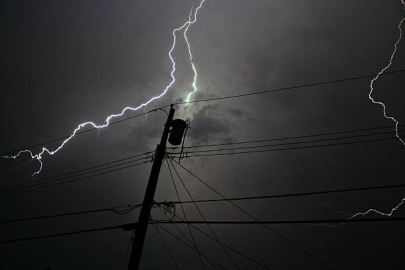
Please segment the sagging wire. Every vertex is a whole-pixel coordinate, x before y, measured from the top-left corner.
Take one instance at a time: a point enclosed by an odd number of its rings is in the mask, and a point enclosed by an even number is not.
[[[157,231],[159,236],[163,243],[165,247],[165,248],[167,251],[173,262],[178,270],[180,270],[180,268],[172,253],[169,248],[160,231],[159,230],[157,225],[155,224],[152,226],[155,227],[156,231]]]
[[[226,200],[236,208],[255,221],[259,223],[261,222],[255,217],[251,214],[242,208],[240,207],[232,201],[228,199],[221,193],[212,187],[195,174],[179,163],[175,160],[171,158],[171,162],[173,161],[184,170],[213,191],[221,197]],[[297,245],[293,242],[263,223],[261,223],[264,227],[266,229],[282,239],[291,245],[295,248],[306,254],[313,259],[317,261],[326,267],[331,270],[333,270],[333,268],[322,260],[316,257],[306,250]],[[175,169],[174,165],[173,168]]]
[[[115,213],[115,214],[122,215],[128,214],[136,209],[137,209],[142,206],[142,204],[130,205],[130,204],[126,206],[125,205],[126,209],[120,210],[118,210],[125,207],[116,207],[109,209],[111,211]]]
[[[194,237],[191,229],[190,226],[187,226],[192,240],[192,243],[186,236],[179,228],[175,225],[177,229],[185,238],[188,241],[193,245],[198,252],[197,252],[202,265],[204,269],[205,270],[206,270],[206,267],[202,257],[200,253],[200,251],[197,245],[197,243]],[[178,199],[180,202],[180,195],[177,188],[170,165],[168,161],[168,157],[166,153],[165,159],[170,175],[172,182],[174,188]],[[184,208],[182,204],[180,204],[181,209],[185,220],[187,220],[187,216]],[[162,211],[164,210],[160,209],[166,217],[168,216]],[[174,206],[175,208],[175,204],[173,201]]]
[[[153,208],[158,208],[158,207],[162,210],[165,215],[170,214],[171,217],[167,219],[171,220],[172,222],[176,215],[176,207],[174,202],[170,201],[159,202],[154,201]]]
[[[207,222],[207,226],[210,231],[215,239],[217,239],[219,245],[223,251],[226,256],[230,261],[234,267],[235,269],[239,269],[237,265],[234,261],[230,255],[224,247],[219,239],[209,224]],[[182,184],[185,190],[189,196],[192,201],[194,201],[194,199],[193,197],[187,188],[185,184],[177,170],[175,166],[173,164],[171,159],[170,163],[178,178]],[[196,203],[194,203],[194,205],[197,210],[204,221],[206,221],[206,219],[205,217]]]

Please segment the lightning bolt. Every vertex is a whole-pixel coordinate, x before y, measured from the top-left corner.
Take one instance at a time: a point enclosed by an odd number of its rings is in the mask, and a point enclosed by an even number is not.
[[[374,84],[385,71],[390,68],[392,64],[398,48],[398,46],[402,39],[402,25],[405,20],[405,16],[399,23],[397,27],[399,31],[399,35],[398,39],[394,45],[394,49],[390,57],[389,62],[370,82],[370,91],[368,97],[374,104],[380,105],[383,109],[383,115],[386,119],[394,122],[395,126],[395,134],[401,143],[405,146],[405,142],[399,135],[398,129],[399,123],[397,119],[392,116],[388,116],[386,112],[386,106],[383,102],[375,100],[372,96],[374,89]],[[397,209],[403,205],[405,201],[405,198],[402,198],[400,203],[394,207],[388,212],[383,212],[376,209],[371,208],[364,212],[359,212],[352,215],[346,220],[350,220],[359,216],[365,216],[371,213],[375,213],[382,216],[391,217]],[[344,225],[345,223],[334,225],[320,224],[329,227],[339,227]],[[404,6],[405,11],[405,1],[401,0],[401,2]]]
[[[396,211],[405,203],[405,198],[402,198],[400,202],[388,212],[383,212],[376,209],[371,208],[364,212],[359,212],[352,215],[348,218],[346,219],[349,220],[353,219],[359,216],[365,216],[371,213],[374,213],[383,216],[387,217],[391,217],[394,213]],[[324,226],[332,228],[333,227],[342,227],[345,223],[344,221],[343,223],[335,224],[332,225],[323,223],[315,225],[318,226]]]
[[[396,206],[392,208],[390,212],[385,213],[375,209],[370,209],[365,212],[360,212],[355,214],[348,218],[348,220],[352,219],[358,216],[364,216],[369,214],[370,213],[375,213],[380,215],[383,216],[391,217],[398,208],[404,204],[405,200],[405,198],[402,198],[400,203],[396,205]]]
[[[205,0],[203,0],[197,8],[194,16],[194,20],[191,20],[192,14],[192,9],[189,16],[189,22],[190,22],[187,26],[184,32],[184,38],[187,44],[188,51],[191,65],[194,75],[192,86],[193,90],[188,94],[186,98],[186,102],[189,102],[190,100],[191,95],[195,93],[197,90],[197,85],[196,87],[197,79],[197,73],[193,60],[193,55],[192,55],[190,43],[187,36],[188,31],[190,26],[196,22],[196,16],[198,11],[202,6],[202,5]]]
[[[399,136],[398,129],[399,121],[392,116],[388,116],[386,112],[386,106],[383,102],[379,101],[376,101],[372,96],[374,89],[374,84],[379,78],[392,64],[393,60],[398,48],[398,44],[399,44],[402,38],[402,24],[405,20],[405,16],[400,22],[398,25],[399,33],[399,37],[397,41],[394,46],[394,50],[391,56],[388,64],[371,80],[370,85],[370,91],[368,96],[372,103],[380,105],[383,109],[383,113],[384,117],[388,120],[392,120],[395,124],[395,133],[396,137],[400,140],[403,145],[405,146],[405,141]],[[404,0],[401,0],[404,5],[405,9],[405,5]]]
[[[395,124],[395,134],[401,143],[405,146],[405,142],[399,135],[398,129],[399,123],[397,119],[392,116],[388,116],[386,112],[386,106],[383,102],[375,100],[372,96],[374,89],[374,84],[378,79],[387,69],[391,67],[394,58],[398,48],[398,44],[402,41],[402,25],[405,20],[405,16],[400,22],[397,27],[399,31],[399,35],[398,39],[394,45],[394,49],[389,60],[389,62],[376,76],[376,77],[371,80],[370,85],[370,91],[368,96],[372,103],[382,106],[383,112],[384,117],[388,120],[392,120]],[[348,219],[354,218],[358,216],[363,216],[373,212],[383,216],[391,216],[398,208],[404,204],[405,198],[402,198],[401,202],[396,206],[388,213],[381,212],[375,209],[370,209],[365,212],[360,212],[353,215]],[[405,11],[405,1],[401,0],[401,2],[404,6]]]
[[[183,25],[178,28],[175,28],[172,32],[173,38],[173,42],[170,50],[169,51],[168,55],[172,64],[172,69],[170,74],[171,78],[170,82],[163,90],[160,94],[151,98],[147,101],[141,104],[136,107],[126,107],[119,113],[110,115],[106,119],[104,124],[99,125],[93,122],[86,122],[79,124],[70,136],[66,139],[54,150],[50,150],[44,147],[42,149],[39,153],[35,154],[30,150],[26,149],[26,150],[19,151],[16,155],[10,156],[1,156],[2,158],[9,159],[16,159],[27,152],[30,155],[31,159],[35,159],[40,163],[38,171],[34,172],[33,176],[40,173],[42,171],[43,165],[42,159],[45,154],[53,156],[58,152],[71,140],[75,137],[78,132],[84,128],[89,126],[100,130],[105,128],[109,126],[111,120],[122,116],[129,111],[136,111],[147,106],[154,101],[164,96],[170,89],[176,81],[175,75],[176,67],[176,63],[173,58],[172,53],[176,46],[177,36],[177,32],[184,30],[184,37],[186,41],[188,48],[189,55],[192,66],[194,72],[193,91],[188,97],[198,89],[195,86],[197,78],[197,73],[193,61],[189,41],[187,37],[187,32],[191,24],[194,24],[197,20],[197,15],[199,10],[203,4],[207,0],[202,0],[197,8],[195,9],[194,16],[192,16],[193,12],[191,11],[188,19]]]

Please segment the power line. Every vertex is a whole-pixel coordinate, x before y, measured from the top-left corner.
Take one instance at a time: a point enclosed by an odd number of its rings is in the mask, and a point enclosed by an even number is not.
[[[306,135],[291,136],[289,137],[272,138],[266,139],[250,140],[235,142],[211,144],[188,146],[183,147],[184,149],[197,148],[214,147],[219,146],[238,145],[245,144],[258,143],[278,141],[309,138],[316,137],[320,137],[334,135],[338,135],[348,133],[353,133],[390,128],[393,128],[393,126],[386,126],[382,127],[375,127],[359,129],[332,132],[328,133],[322,133]],[[388,134],[392,134],[392,130],[388,132],[372,133],[361,134],[344,137],[338,137],[335,139],[346,138],[354,138],[358,137],[382,135]],[[311,141],[304,141],[298,143],[313,142]],[[179,147],[172,147],[169,149],[176,149]],[[400,130],[397,132],[402,132],[405,130]],[[400,127],[405,126],[403,125],[399,125]]]
[[[237,269],[238,269],[237,265],[228,253],[215,233],[209,224],[207,224],[207,226],[214,237],[218,243],[225,254],[231,262],[236,270]],[[187,188],[185,184],[177,170],[173,165],[171,162],[171,164],[177,176],[181,182],[184,188],[189,196],[191,200],[194,200],[191,194]],[[202,218],[204,219],[202,220],[206,220],[206,219],[199,208],[197,204],[194,204],[194,205]]]
[[[389,134],[391,132],[378,132],[380,133],[363,134],[343,137],[333,138],[329,138],[309,141],[295,142],[290,142],[278,144],[266,145],[252,146],[233,148],[221,149],[199,150],[187,152],[192,154],[199,153],[229,151],[270,147],[289,145],[307,143],[321,142],[334,140],[349,139],[361,137],[373,136]],[[79,170],[37,180],[33,181],[35,183],[31,185],[31,183],[23,183],[15,185],[2,188],[1,187],[0,191],[19,188],[17,187],[22,186],[30,185],[32,187],[40,185],[43,181],[70,175],[78,173],[84,171],[83,175],[84,174],[93,173],[91,172],[85,172],[90,169],[102,167],[107,165],[123,161],[144,155],[152,153],[151,151],[145,153],[106,163],[86,168]],[[243,144],[261,142],[271,141],[276,140],[283,140],[297,138],[322,136],[331,134],[356,132],[365,130],[376,129],[381,129],[379,128],[367,128],[369,129],[353,130],[338,132],[318,134],[299,136],[282,138],[270,139],[236,142],[229,144]],[[190,146],[187,148],[218,146],[213,144],[209,145]],[[365,142],[369,142],[368,141],[361,141],[338,143],[341,144],[347,144]],[[129,163],[129,162],[112,166],[100,169],[103,170],[117,166],[123,165]],[[268,151],[293,150],[289,148],[285,149],[265,150]],[[375,140],[383,140],[396,139],[393,137],[391,138],[380,138]],[[235,153],[219,153],[214,155],[233,154],[237,154],[242,152]],[[315,147],[324,146],[323,144],[318,146],[309,146],[309,148]],[[143,159],[138,159],[130,162],[138,161]],[[145,159],[150,157],[148,155]],[[199,155],[192,155],[195,156],[201,156]],[[302,148],[308,148],[307,146]],[[172,154],[178,154],[177,152]],[[217,144],[220,145],[225,145],[223,144]],[[61,180],[66,178],[62,178]]]
[[[22,148],[10,151],[7,152],[0,155],[0,156],[4,156],[12,154],[24,150],[42,146],[55,142],[63,140],[65,140],[71,136],[72,135],[68,135],[61,137],[50,140],[40,143]],[[110,123],[109,126],[117,124],[126,121],[154,112],[158,111],[158,110],[170,107],[170,105],[166,105],[159,108],[156,108],[152,110],[129,117],[119,120]],[[76,133],[76,136],[84,134],[95,130],[100,130],[96,128],[90,128],[90,129],[82,131]]]
[[[186,156],[183,158],[200,157],[231,155],[243,154],[258,153],[269,152],[282,151],[313,148],[346,145],[370,142],[385,141],[390,140],[397,139],[398,138],[394,137],[389,138],[381,138],[366,140],[362,140],[347,142],[342,142],[336,143],[294,147],[277,149],[255,150],[249,151],[227,152],[223,151],[229,151],[249,149],[270,147],[293,144],[304,143],[309,143],[309,141],[305,142],[293,142],[275,145],[252,146],[235,148],[221,149],[201,150],[185,152]],[[40,189],[57,185],[64,183],[67,183],[96,176],[115,171],[135,166],[146,163],[148,161],[136,164],[98,174],[88,176],[66,181],[56,184],[41,186],[45,183],[36,183],[23,188],[31,188]],[[92,173],[110,168],[117,167],[131,162],[124,163],[80,174],[81,175]],[[0,198],[5,196],[17,194],[24,192],[31,191],[31,189],[16,192],[6,193],[10,191],[8,191],[4,194],[0,195]],[[330,140],[350,138],[358,137],[364,135],[358,135],[342,138],[335,138],[331,139],[316,140],[316,142],[330,141]],[[58,182],[67,178],[73,177],[71,176],[58,179],[47,182]],[[211,154],[195,154],[198,153],[204,153],[206,152],[218,152]],[[7,189],[14,188],[20,188],[8,186]],[[371,134],[371,136],[382,134],[383,133],[375,134]],[[172,155],[178,155],[178,153],[172,153]],[[137,160],[133,161],[130,162],[139,161]],[[142,159],[150,158],[148,157]]]
[[[274,144],[257,145],[251,146],[238,147],[230,148],[221,148],[217,149],[201,150],[195,150],[191,152],[193,153],[201,153],[214,152],[230,150],[236,150],[253,149],[270,147],[274,147],[299,144],[312,143],[324,142],[338,140],[351,139],[365,137],[369,137],[381,135],[392,134],[392,132],[385,132],[381,133],[364,134],[348,136],[343,137],[329,138],[313,140],[305,141],[294,142],[290,142]],[[248,142],[242,142],[245,144]],[[398,132],[402,132],[402,129],[401,131]]]
[[[197,100],[188,102],[179,102],[172,105],[178,105],[198,103],[203,102],[216,101],[228,99],[237,98],[255,95],[265,94],[275,92],[290,90],[309,87],[316,86],[331,84],[362,79],[368,78],[375,77],[375,73],[374,75],[368,75],[328,81],[309,84],[305,84],[301,85],[287,87],[255,92],[226,96],[214,98]],[[67,139],[70,135],[65,136],[50,140],[44,142],[29,146],[14,150],[1,154],[3,156],[9,155],[26,149],[30,149],[48,144],[59,141]],[[169,107],[171,105],[167,105],[133,116],[129,117],[119,120],[110,123],[110,126],[116,124],[136,118],[156,111],[162,109]],[[405,69],[388,72],[380,75],[382,76],[397,73],[404,72]],[[92,131],[99,129],[93,128],[87,130],[76,133],[76,136]]]
[[[201,258],[203,257],[201,252],[195,244],[192,244],[195,242],[191,242],[180,229],[176,224],[174,226],[187,241],[193,246],[195,250]],[[157,208],[165,215],[168,220],[170,219],[164,210],[163,211],[161,207]],[[211,264],[211,265],[217,269],[218,269],[216,265],[214,264],[209,260],[206,261]],[[204,262],[202,260],[202,265],[205,270],[206,268]],[[188,229],[189,228],[193,225],[187,225]],[[195,239],[194,238],[191,231],[190,234],[191,234],[193,239]],[[160,226],[158,223],[157,226]]]
[[[355,188],[345,189],[331,190],[311,192],[293,193],[284,194],[268,195],[259,196],[241,197],[222,199],[208,199],[204,200],[186,201],[172,201],[168,203],[179,204],[202,203],[215,202],[221,202],[249,200],[271,199],[276,198],[296,197],[305,196],[317,195],[328,194],[348,192],[365,191],[382,189],[403,188],[405,187],[405,184],[397,184],[395,185],[389,185],[379,186],[367,187]]]
[[[0,188],[0,192],[7,190],[12,190],[17,188],[21,186],[27,186],[33,187],[33,185],[38,185],[43,182],[49,180],[62,177],[64,176],[68,176],[93,169],[103,167],[108,165],[135,158],[141,156],[147,155],[153,153],[153,151],[149,151],[144,153],[101,164],[65,173],[53,176],[40,179],[30,182],[22,183],[10,186]],[[380,129],[384,129],[389,127],[378,127],[374,128],[371,128],[352,130],[332,132],[333,133],[326,133],[307,135],[296,136],[280,138],[276,138],[256,140],[236,142],[231,143],[217,144],[204,145],[190,146],[184,147],[189,149],[191,148],[214,147],[214,146],[235,145],[273,141],[285,140],[305,138],[340,134],[357,132]],[[343,137],[322,139],[318,140],[307,141],[297,142],[291,142],[280,144],[269,145],[251,146],[240,148],[217,149],[205,150],[201,150],[193,151],[192,153],[212,152],[217,151],[233,150],[253,148],[261,148],[266,147],[286,145],[306,143],[319,142],[334,140],[345,139],[389,134],[392,132],[382,132],[378,133],[371,133]],[[115,166],[123,165],[128,163],[122,163]],[[130,161],[133,162],[141,160],[141,159]],[[99,170],[107,169],[108,168],[103,168]],[[91,173],[87,172],[83,174]]]
[[[314,83],[295,86],[294,86],[279,88],[269,90],[240,94],[227,96],[215,98],[204,99],[186,102],[180,102],[173,104],[175,105],[188,104],[213,101],[228,99],[244,97],[249,96],[265,94],[282,91],[291,90],[302,88],[317,86],[331,84],[344,82],[357,80],[362,79],[375,77],[378,74],[373,74],[375,75],[369,75],[353,77],[343,79]],[[388,72],[380,75],[385,75],[403,72],[405,71],[405,69],[401,69],[403,70],[399,70]]]
[[[2,192],[3,194],[17,190],[31,189],[35,188],[37,190],[46,187],[50,186],[54,186],[55,185],[50,185],[46,186],[44,185],[51,183],[55,183],[55,182],[59,184],[72,182],[75,181],[102,174],[114,171],[116,170],[113,170],[107,171],[100,174],[91,175],[86,177],[76,178],[72,180],[64,181],[62,183],[62,180],[69,179],[73,177],[76,177],[101,171],[109,169],[111,169],[124,165],[133,163],[138,161],[145,160],[151,157],[152,156],[148,156],[143,158],[131,161],[118,164],[100,169],[93,170],[88,172],[78,174],[59,178],[59,176],[53,177],[51,177],[45,181],[41,181],[37,182],[37,181],[28,182],[25,186],[19,185],[16,187],[11,188],[11,186],[7,187],[9,189]],[[121,169],[131,167],[145,163],[148,163],[149,161],[139,163],[129,166],[118,169]]]
[[[270,268],[259,262],[253,259],[238,251],[226,244],[222,242],[221,243],[221,244],[229,249],[243,257],[256,264],[260,266],[265,269],[270,269]],[[210,235],[199,229],[191,224],[186,224],[189,226],[190,226],[204,235],[210,238],[215,241],[219,241],[220,240],[216,239]],[[176,215],[176,217],[183,221],[185,221],[181,219],[181,218]]]
[[[379,218],[357,219],[326,219],[304,220],[273,220],[269,221],[265,220],[265,221],[261,220],[255,221],[190,221],[192,220],[186,221],[180,221],[158,220],[154,220],[150,222],[153,224],[197,224],[206,225],[206,223],[216,225],[253,225],[274,224],[272,225],[279,224],[309,224],[332,223],[356,223],[379,222],[405,222],[405,217],[400,217],[398,218]]]
[[[145,153],[95,166],[67,173],[33,181],[35,183],[23,183],[6,187],[0,189],[0,198],[7,196],[31,191],[54,186],[61,184],[68,183],[92,177],[119,170],[124,169],[146,163],[148,162],[136,164],[98,174],[88,176],[61,182],[61,180],[67,179],[108,169],[113,168],[137,161],[142,160],[140,159],[111,166],[92,171],[86,172],[85,171],[93,168],[97,168],[139,156],[148,154],[152,152],[147,152]],[[397,139],[395,136],[390,138],[381,138],[366,140],[360,140],[356,141],[314,145],[285,148],[248,151],[228,152],[225,151],[230,151],[248,149],[270,147],[292,144],[309,143],[309,141],[303,142],[292,142],[279,144],[256,146],[252,146],[233,148],[221,149],[201,150],[185,152],[185,158],[230,155],[244,154],[257,153],[270,152],[303,149],[323,147],[345,145],[369,142],[385,141]],[[311,141],[312,142],[319,142],[328,141],[336,139],[345,139],[341,137],[342,138],[330,138]],[[384,134],[386,133],[380,133],[366,134],[363,136],[372,136]],[[352,138],[364,135],[354,135],[356,136],[344,137],[347,138]],[[207,152],[216,152],[218,153],[204,154],[200,154]],[[83,172],[85,172],[79,175],[71,175],[79,172]],[[60,182],[59,184],[46,185],[46,184]],[[26,189],[15,192],[12,192],[17,189]],[[179,155],[179,153],[171,153],[171,155]],[[241,143],[248,143],[248,141],[240,142]],[[148,156],[142,159],[150,158]],[[310,136],[317,136],[316,134]],[[258,142],[256,140],[251,142]],[[60,178],[58,179],[52,180],[55,178]]]
[[[209,258],[200,251],[196,249],[192,246],[188,244],[179,238],[175,235],[173,234],[165,228],[159,224],[156,225],[158,226],[162,229],[167,233],[177,240],[182,243],[190,249],[198,253],[208,261],[213,264],[214,264],[222,269],[224,269],[226,270],[226,268],[222,266],[218,263]]]
[[[82,230],[74,231],[69,232],[52,234],[37,236],[32,237],[18,238],[6,240],[0,240],[0,244],[9,243],[19,242],[31,240],[35,240],[49,238],[61,236],[65,236],[70,235],[87,233],[92,232],[103,231],[119,229],[122,229],[124,225],[116,225],[114,226],[110,226],[98,228]]]
[[[271,228],[266,225],[267,224],[262,224],[264,227],[266,229],[285,241],[291,245],[295,248],[306,254],[313,259],[330,269],[334,269],[333,268],[323,261],[316,257],[308,251],[304,249]],[[173,160],[176,163],[182,168],[190,174],[196,179],[198,180],[213,191],[224,199],[228,199],[227,198],[215,189],[209,185],[199,177],[179,163],[177,161]],[[258,222],[259,220],[251,214],[249,213],[245,210],[237,205],[233,202],[228,200],[229,203],[249,217],[255,221]]]
[[[232,155],[245,154],[270,152],[285,151],[303,149],[317,148],[322,147],[336,146],[347,145],[362,143],[371,142],[384,141],[393,140],[397,140],[397,137],[393,137],[391,138],[383,138],[367,140],[356,141],[348,142],[336,143],[326,144],[307,146],[294,147],[277,149],[257,150],[248,151],[234,152],[217,153],[209,154],[193,154],[194,152],[195,151],[185,152],[185,156],[182,156],[182,158],[205,157],[215,156]],[[178,155],[181,153],[170,153],[173,155]],[[234,149],[225,149],[231,151]],[[224,150],[217,150],[220,151],[226,151]],[[193,155],[188,155],[191,154]]]
[[[165,159],[168,167],[169,172],[174,188],[178,199],[180,202],[180,196],[171,170],[170,165],[167,158]],[[196,242],[192,232],[190,226],[187,226],[191,237],[193,242],[192,243],[197,250],[199,250],[199,249]],[[206,269],[205,265],[203,261],[200,253],[198,253],[198,255],[204,269]],[[187,220],[187,217],[183,206],[181,204],[181,207],[185,220]],[[166,215],[166,213],[160,208],[164,215]],[[176,226],[177,229],[183,234],[181,230]],[[189,239],[183,235],[187,240]]]
[[[166,203],[173,204],[181,204],[199,203],[222,202],[234,201],[253,200],[270,199],[279,198],[296,197],[318,195],[351,192],[366,191],[384,189],[400,188],[404,188],[405,184],[398,184],[394,185],[388,185],[367,187],[363,187],[346,189],[342,189],[321,191],[308,192],[294,193],[281,194],[269,195],[256,196],[242,197],[236,197],[224,199],[210,199],[200,200],[182,201],[156,202],[155,205],[166,204]],[[126,208],[130,209],[134,207],[138,208],[141,204],[132,205],[128,204],[129,205],[124,206],[105,208],[97,209],[93,210],[64,213],[59,214],[42,216],[20,219],[8,220],[4,221],[0,221],[0,224],[4,224],[18,222],[29,221],[59,217],[91,213],[102,212],[106,211],[119,212],[126,211],[117,209],[128,207]]]
[[[381,133],[364,134],[335,138],[330,138],[308,141],[283,143],[279,144],[252,146],[222,149],[198,150],[185,152],[187,158],[192,157],[217,156],[256,153],[280,151],[313,148],[321,147],[345,145],[369,142],[383,141],[397,139],[396,137],[354,141],[337,143],[295,147],[276,149],[271,149],[250,151],[224,152],[229,151],[260,148],[281,146],[306,143],[320,142],[361,137],[374,136],[387,134],[390,132],[379,132]],[[153,152],[145,152],[145,153],[110,162],[75,171],[33,181],[35,183],[23,183],[11,186],[8,186],[0,189],[0,198],[9,195],[19,194],[21,192],[13,192],[11,191],[22,189],[29,189],[31,190],[20,191],[25,192],[31,191],[32,188],[39,189],[55,185],[44,185],[48,183],[59,182],[62,180],[112,168],[137,161],[143,160],[139,159],[99,169],[87,172],[88,170],[119,162],[140,156],[149,154]],[[289,139],[301,137],[318,136],[348,132],[355,132],[364,130],[379,129],[382,128],[368,128],[368,129],[344,131],[340,132],[317,134],[292,137],[260,140],[260,142],[274,140]],[[259,142],[259,140],[250,141],[236,142],[231,144],[242,144]],[[71,180],[62,182],[59,184],[72,182],[76,180]],[[212,154],[202,154],[200,153],[217,152]],[[104,174],[105,173],[89,176],[90,177]],[[84,172],[77,175],[72,175],[80,172]],[[172,153],[172,155],[177,155],[180,153]],[[84,179],[89,177],[81,177],[80,179]],[[124,169],[133,166],[128,166],[123,168]],[[210,147],[216,145],[206,145]],[[144,159],[151,157],[149,156],[143,158]],[[196,147],[205,147],[201,145]],[[42,187],[37,187],[42,185]]]
[[[141,206],[141,204],[137,204],[135,205],[129,205],[116,207],[106,208],[97,209],[84,211],[80,211],[74,212],[64,213],[49,215],[27,218],[23,218],[10,220],[0,221],[0,224],[5,224],[21,222],[32,221],[37,220],[54,218],[61,217],[71,216],[85,214],[97,213],[104,212],[112,212],[116,214],[128,214],[130,213]]]
[[[78,178],[75,178],[61,182],[58,182],[53,184],[37,187],[34,189],[28,189],[19,191],[12,193],[2,194],[1,193],[0,198],[13,195],[34,191],[41,189],[52,187],[60,185],[77,181],[90,178],[92,177],[104,175],[109,173],[118,171],[138,166],[144,164],[149,163],[149,161],[145,161],[143,162],[142,162],[127,166],[107,171],[92,175],[82,177]]]
[[[154,226],[156,230],[157,231],[159,236],[162,241],[162,244],[163,242],[165,248],[173,262],[178,270],[180,270],[179,266],[173,255],[170,250],[163,237],[160,231],[159,230],[158,226]]]
[[[355,223],[378,222],[401,222],[405,221],[405,218],[370,218],[368,219],[337,219],[315,220],[301,220],[257,221],[189,221],[178,221],[156,220],[148,222],[151,224],[195,224],[202,224],[206,225],[207,223],[211,224],[220,225],[249,225],[282,224],[306,224],[315,223],[317,224],[322,223]],[[82,230],[60,233],[52,234],[30,237],[19,238],[4,240],[0,240],[0,244],[18,242],[48,238],[78,234],[101,231],[120,229],[123,229],[124,231],[129,230],[135,228],[137,223],[129,223],[131,224],[126,224],[97,228]],[[207,257],[202,254],[202,256],[208,260]],[[187,245],[189,244],[182,242]]]
[[[75,177],[111,168],[139,161],[144,160],[151,157],[146,155],[153,153],[152,151],[140,154],[117,160],[85,168],[69,172],[40,179],[32,181],[4,187],[0,188],[0,192],[4,192],[13,190],[26,187],[24,186],[32,187],[43,184],[45,182],[53,182],[49,180],[57,180],[57,181],[72,177]],[[121,162],[135,158],[140,156],[144,156],[145,157],[127,162]],[[114,165],[112,166],[104,167],[105,166],[109,165],[120,162],[122,163]],[[92,169],[96,169],[92,171],[85,172]],[[101,167],[105,168],[98,169]]]

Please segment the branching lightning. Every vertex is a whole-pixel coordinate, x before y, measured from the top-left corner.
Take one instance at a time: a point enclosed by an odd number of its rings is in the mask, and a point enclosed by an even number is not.
[[[39,174],[42,171],[43,165],[42,159],[44,154],[53,155],[60,151],[71,139],[73,139],[80,130],[88,126],[95,128],[100,130],[109,126],[111,120],[115,118],[123,116],[126,112],[131,111],[136,111],[147,106],[154,101],[164,96],[170,89],[176,80],[175,75],[176,67],[176,63],[173,58],[172,53],[176,46],[177,32],[184,30],[184,37],[188,47],[188,51],[194,74],[193,87],[193,92],[190,93],[187,98],[189,99],[190,95],[197,90],[196,86],[197,74],[193,61],[189,41],[187,37],[187,32],[191,24],[194,24],[197,20],[197,15],[199,10],[202,6],[205,1],[206,0],[202,0],[199,6],[195,9],[194,16],[192,16],[193,13],[191,9],[188,21],[178,28],[174,29],[172,33],[173,37],[173,42],[168,54],[169,58],[172,63],[172,69],[170,74],[171,78],[170,82],[159,95],[153,97],[144,103],[143,103],[136,107],[126,107],[119,113],[110,115],[106,119],[104,124],[99,125],[93,122],[87,122],[79,124],[70,136],[66,139],[54,150],[50,150],[44,147],[42,149],[39,153],[35,154],[30,150],[26,149],[19,152],[15,155],[11,156],[1,156],[2,158],[11,159],[15,159],[19,157],[23,154],[28,153],[32,159],[37,160],[40,164],[38,171],[34,172],[33,175]]]
[[[405,142],[399,135],[398,129],[399,123],[397,119],[392,116],[388,116],[386,110],[386,106],[383,102],[375,100],[372,96],[374,89],[374,84],[385,71],[390,68],[392,64],[398,48],[398,46],[402,39],[402,25],[405,20],[405,16],[399,23],[397,27],[399,31],[399,35],[398,39],[394,45],[394,49],[390,57],[389,62],[370,82],[370,91],[368,96],[372,103],[380,105],[383,109],[383,116],[388,120],[392,120],[395,124],[395,134],[401,143],[405,146]],[[374,213],[382,216],[391,217],[397,209],[403,205],[405,201],[405,198],[402,198],[400,203],[394,207],[388,212],[383,212],[376,209],[371,208],[364,212],[360,212],[353,214],[346,220],[350,220],[360,216],[365,216],[371,213]],[[330,227],[337,227],[345,225],[343,223],[335,225],[321,224]],[[405,11],[405,0],[400,0],[403,5]]]
[[[348,220],[352,219],[358,216],[364,216],[369,214],[370,213],[374,213],[378,214],[382,216],[386,216],[388,217],[392,216],[397,209],[404,204],[405,200],[405,198],[402,198],[401,202],[397,205],[391,209],[391,211],[386,213],[379,211],[375,209],[370,209],[365,212],[360,212],[355,214],[348,218]]]
[[[396,136],[401,142],[405,147],[405,141],[399,136],[398,129],[399,121],[395,118],[391,116],[388,116],[386,112],[386,106],[383,102],[379,101],[376,101],[372,96],[372,94],[374,90],[374,84],[379,78],[387,69],[391,67],[393,60],[398,48],[398,44],[399,44],[402,38],[402,24],[405,20],[405,16],[400,22],[398,26],[399,32],[399,37],[397,41],[394,46],[394,50],[391,56],[388,64],[371,80],[370,85],[370,91],[368,96],[371,101],[375,104],[382,106],[383,110],[383,114],[386,119],[388,120],[392,120],[395,124],[395,132]]]
[[[367,211],[363,212],[359,212],[352,215],[348,218],[346,219],[349,220],[350,220],[360,216],[365,216],[371,213],[374,213],[383,216],[387,217],[391,217],[394,213],[396,211],[405,203],[405,198],[403,198],[402,197],[401,202],[391,209],[392,210],[388,212],[384,212],[374,209],[368,209]],[[318,225],[320,225],[330,227],[340,227],[344,225],[345,223],[344,221],[343,223],[335,224],[332,225],[323,223]]]
[[[193,90],[188,94],[186,98],[186,102],[189,102],[190,100],[191,95],[195,93],[197,90],[196,81],[197,83],[197,72],[193,61],[193,57],[191,52],[191,48],[187,35],[188,30],[191,24],[195,23],[196,19],[196,13],[195,14],[193,22],[191,19],[192,15],[192,9],[189,16],[189,22],[190,22],[187,26],[184,32],[184,38],[187,44],[188,51],[191,65],[194,75],[192,86]],[[196,10],[196,12],[197,12],[199,8],[201,8],[202,5],[205,0],[203,0],[200,4],[200,5]]]

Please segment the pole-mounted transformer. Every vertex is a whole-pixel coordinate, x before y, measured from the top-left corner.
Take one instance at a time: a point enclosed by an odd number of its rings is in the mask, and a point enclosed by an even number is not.
[[[169,139],[168,138],[169,143],[176,146],[180,145],[183,139],[183,137],[188,126],[187,122],[181,119],[176,119],[172,121]]]

